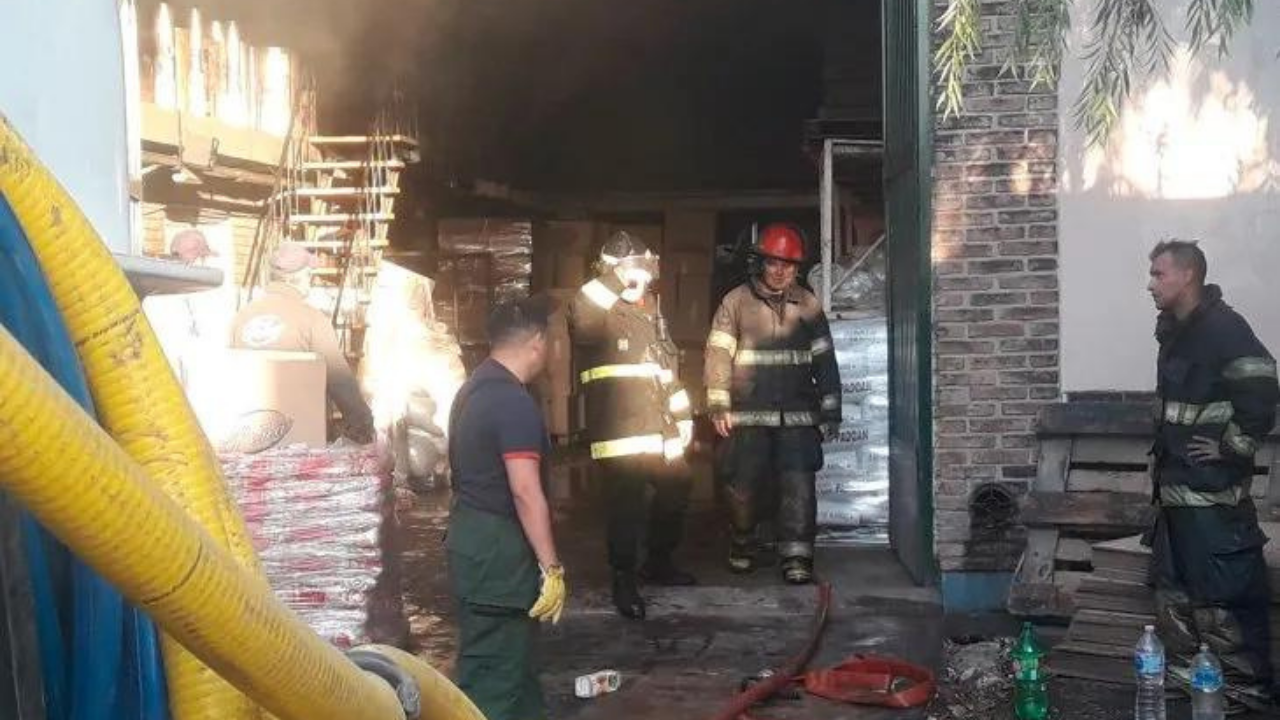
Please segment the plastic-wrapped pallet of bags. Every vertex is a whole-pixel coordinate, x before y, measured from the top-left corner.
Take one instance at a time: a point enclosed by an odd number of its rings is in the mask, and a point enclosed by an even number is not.
[[[402,645],[408,634],[400,594],[401,579],[397,530],[393,507],[389,469],[384,452],[376,446],[335,445],[324,449],[297,445],[255,454],[226,453],[220,456],[227,481],[240,507],[269,582],[278,597],[326,640],[342,648],[372,642]]]
[[[882,541],[887,537],[889,480],[888,419],[889,401],[887,320],[883,315],[870,314],[862,317],[832,321],[831,329],[841,377],[843,421],[837,439],[824,445],[825,464],[817,479],[818,519],[822,538],[827,542]]]

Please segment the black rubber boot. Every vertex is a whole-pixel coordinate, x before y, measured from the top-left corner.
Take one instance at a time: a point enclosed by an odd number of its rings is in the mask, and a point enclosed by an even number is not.
[[[659,558],[650,557],[645,564],[641,571],[640,576],[644,582],[658,586],[679,587],[697,585],[697,580],[693,575],[678,568],[669,557]]]
[[[615,571],[613,576],[612,591],[613,602],[620,615],[630,620],[644,620],[646,612],[645,602],[639,591],[634,573],[622,571]]]
[[[801,557],[791,557],[783,560],[782,567],[783,580],[787,583],[793,585],[802,585],[811,584],[813,577],[813,564],[811,558]]]
[[[738,574],[744,574],[751,573],[755,568],[755,553],[752,543],[747,540],[733,539],[728,557],[728,566],[731,571]]]

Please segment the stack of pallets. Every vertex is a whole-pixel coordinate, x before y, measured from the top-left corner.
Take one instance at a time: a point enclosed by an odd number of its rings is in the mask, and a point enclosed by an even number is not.
[[[1150,551],[1140,544],[1138,536],[1095,544],[1092,552],[1093,572],[1081,580],[1075,595],[1076,612],[1072,618],[1065,640],[1050,654],[1050,664],[1056,675],[1119,684],[1131,684],[1133,680],[1132,663],[1133,649],[1145,626],[1155,622],[1154,590],[1148,585]],[[1280,545],[1271,542],[1266,551],[1272,591],[1272,661],[1280,664]],[[1262,523],[1263,531],[1280,542],[1280,523]]]

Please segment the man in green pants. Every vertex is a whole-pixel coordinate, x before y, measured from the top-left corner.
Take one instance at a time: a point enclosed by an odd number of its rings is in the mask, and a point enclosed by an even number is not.
[[[539,298],[500,304],[489,317],[488,332],[492,352],[461,388],[453,404],[450,425],[450,459],[454,497],[446,542],[451,586],[459,610],[460,642],[457,664],[458,685],[490,720],[544,720],[547,715],[537,675],[534,647],[538,621],[558,622],[566,598],[563,569],[559,562],[552,531],[551,516],[542,481],[549,444],[540,408],[524,387],[545,368],[549,306]]]

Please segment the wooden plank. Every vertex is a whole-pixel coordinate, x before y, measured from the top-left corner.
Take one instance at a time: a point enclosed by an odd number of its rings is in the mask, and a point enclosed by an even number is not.
[[[1091,575],[1091,573],[1079,571],[1065,570],[1056,570],[1054,576],[1054,582],[1057,587],[1062,598],[1067,603],[1074,607],[1074,597],[1083,581]]]
[[[1148,556],[1150,553],[1150,549],[1142,545],[1140,535],[1134,535],[1128,537],[1105,541],[1094,544],[1095,553],[1100,552],[1109,552],[1132,555]]]
[[[1142,530],[1149,526],[1154,512],[1148,496],[1128,493],[1089,493],[1031,492],[1023,499],[1019,514],[1019,520],[1029,527],[1036,528],[1043,527],[1070,528],[1103,534],[1109,532],[1128,533]]]
[[[1094,575],[1104,579],[1122,582],[1139,584],[1148,582],[1149,577],[1149,572],[1145,570],[1139,571],[1130,571],[1106,567],[1094,568]]]
[[[1076,616],[1074,620],[1078,622],[1089,623],[1099,625],[1104,625],[1128,627],[1135,625],[1140,628],[1145,625],[1155,623],[1155,614],[1134,614],[1082,609]]]
[[[1151,441],[1141,437],[1080,436],[1076,438],[1073,446],[1072,463],[1136,465],[1144,467],[1148,464]]]
[[[1051,583],[1042,583],[1038,584],[1020,583],[1011,586],[1006,606],[1008,611],[1014,615],[1028,617],[1041,617],[1070,618],[1075,611],[1076,607],[1072,599],[1058,587]]]
[[[1092,564],[1092,546],[1088,541],[1078,538],[1060,538],[1057,547],[1055,558],[1058,563],[1081,564]]]
[[[1109,492],[1133,494],[1142,494],[1149,498],[1151,494],[1151,481],[1147,470],[1113,470],[1072,468],[1069,473],[1067,488],[1068,492]]]
[[[1102,402],[1069,402],[1048,405],[1041,412],[1037,421],[1037,433],[1043,436],[1095,435],[1149,437],[1153,436],[1152,408],[1146,403]]]
[[[1077,610],[1086,609],[1138,614],[1154,614],[1155,610],[1154,597],[1145,598],[1147,599],[1105,595],[1099,595],[1081,591],[1076,593],[1074,600]]]
[[[1147,402],[1080,402],[1052,403],[1043,409],[1037,419],[1037,433],[1044,437],[1061,437],[1083,435],[1142,437],[1154,437],[1153,406]],[[1273,439],[1280,438],[1280,427],[1273,429],[1268,437]]]
[[[1082,679],[1116,685],[1133,685],[1132,659],[1088,655],[1056,649],[1049,655],[1048,664],[1055,676]]]
[[[1153,591],[1149,586],[1142,584],[1121,582],[1094,577],[1090,577],[1081,584],[1081,592],[1104,595],[1144,598],[1145,597],[1153,597]]]
[[[1054,526],[1028,529],[1026,547],[1016,569],[1007,605],[1010,612],[1020,615],[1058,615],[1066,612],[1053,585],[1053,577],[1059,534]],[[1064,438],[1057,438],[1041,443],[1037,476],[1032,486],[1039,492],[1062,494],[1066,486],[1066,476],[1071,454],[1071,440]]]
[[[1037,468],[1037,475],[1032,487],[1033,491],[1048,493],[1053,492],[1065,492],[1067,485],[1067,475],[1071,460],[1073,445],[1072,439],[1066,438],[1053,438],[1041,441],[1039,458]]]

